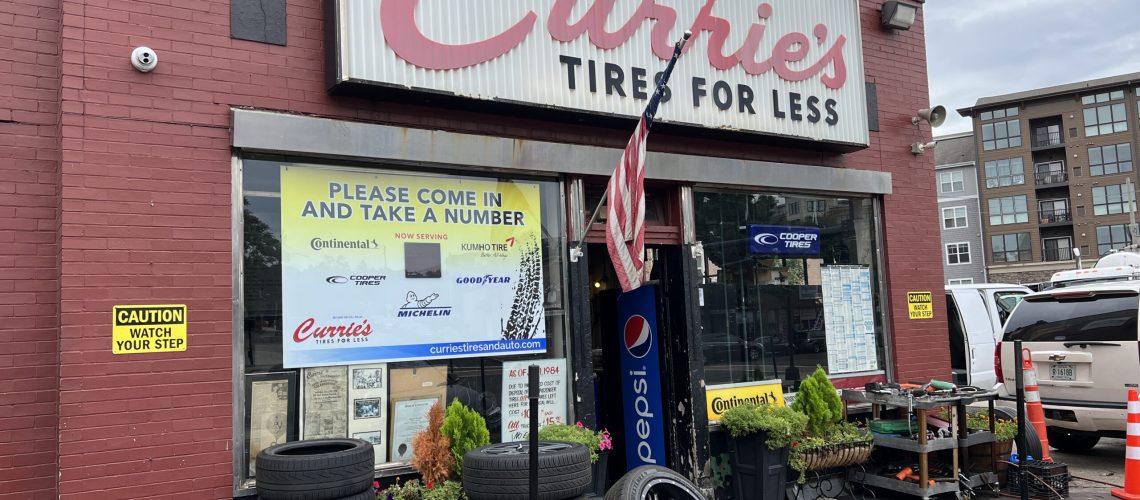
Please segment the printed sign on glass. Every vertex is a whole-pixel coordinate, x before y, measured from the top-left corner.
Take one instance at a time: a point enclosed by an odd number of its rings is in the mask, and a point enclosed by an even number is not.
[[[820,229],[812,227],[776,226],[766,225],[749,225],[749,252],[755,254],[780,255],[818,255],[820,251]]]
[[[431,359],[542,353],[546,351],[539,185],[526,182],[404,175],[286,165],[281,172],[283,339],[283,365],[288,368]]]

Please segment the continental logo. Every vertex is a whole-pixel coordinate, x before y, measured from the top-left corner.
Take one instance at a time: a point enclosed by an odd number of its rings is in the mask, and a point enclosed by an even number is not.
[[[744,404],[777,404],[777,399],[774,394],[769,393],[767,394],[762,394],[749,397],[738,397],[734,396],[726,398],[718,397],[714,397],[710,403],[715,414],[719,415],[734,407]]]
[[[355,240],[327,239],[326,238],[311,238],[310,245],[311,249],[318,251],[328,249],[363,249],[367,250],[380,248],[376,239],[364,240]]]

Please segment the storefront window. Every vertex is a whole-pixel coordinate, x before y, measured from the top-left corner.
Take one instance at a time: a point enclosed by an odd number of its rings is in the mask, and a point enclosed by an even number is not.
[[[410,440],[422,422],[419,418],[433,402],[458,400],[484,415],[493,442],[521,439],[515,421],[526,421],[504,397],[504,386],[526,378],[517,368],[534,359],[555,367],[562,397],[551,418],[573,421],[565,317],[564,218],[560,183],[547,180],[489,178],[332,166],[299,165],[280,161],[247,159],[242,162],[242,300],[244,319],[241,329],[243,352],[246,463],[236,466],[244,478],[256,478],[255,452],[269,445],[293,439],[340,436],[362,438],[376,443],[376,461],[382,468],[406,463],[411,457]],[[299,172],[312,178],[349,179],[342,191],[352,194],[314,205],[315,215],[299,223],[281,187]],[[350,333],[367,322],[367,331],[390,338],[424,332],[398,345],[372,346],[372,336],[360,347],[315,350],[312,358],[296,357],[295,330],[304,330],[302,337],[361,342]],[[390,201],[390,186],[410,186],[417,219],[401,227],[393,218],[399,211],[361,213],[363,193],[380,196],[370,202],[378,207]],[[544,329],[545,348],[522,355],[487,355],[505,342],[518,341],[520,346],[535,346]],[[331,309],[375,297],[375,309],[356,316]],[[305,308],[304,315],[316,314],[316,326],[304,329],[288,308]],[[425,205],[437,207],[438,225],[428,225]],[[352,206],[353,216],[347,217],[336,208],[336,199]],[[403,355],[392,354],[414,342],[423,342]],[[359,191],[351,179],[365,179],[365,191]],[[423,204],[415,201],[418,190],[427,188]],[[366,254],[350,253],[358,241]],[[297,294],[311,301],[297,304]],[[489,335],[491,340],[471,341]]]
[[[833,375],[881,370],[884,365],[883,334],[878,288],[879,272],[875,257],[874,205],[872,199],[708,191],[695,193],[696,232],[704,253],[700,299],[706,381],[711,385],[783,378],[786,389],[794,390],[799,380],[820,365]],[[788,207],[813,207],[809,210],[795,211]]]

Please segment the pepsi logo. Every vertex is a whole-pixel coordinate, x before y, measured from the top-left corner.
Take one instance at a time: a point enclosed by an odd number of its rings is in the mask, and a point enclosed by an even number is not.
[[[652,347],[652,332],[649,323],[646,318],[640,315],[632,315],[627,320],[624,327],[624,341],[627,352],[634,358],[643,358],[649,353]]]

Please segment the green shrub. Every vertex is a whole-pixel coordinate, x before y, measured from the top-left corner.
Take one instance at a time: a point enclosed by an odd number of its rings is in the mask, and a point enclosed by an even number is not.
[[[808,422],[808,417],[799,412],[789,408],[764,404],[748,403],[731,408],[724,413],[720,421],[726,428],[731,436],[735,438],[754,434],[762,431],[767,433],[767,446],[773,450],[786,447],[804,438],[804,432]]]
[[[826,372],[818,366],[816,371],[809,377],[802,381],[793,403],[792,408],[808,416],[808,434],[816,437],[827,438],[833,429],[843,418],[843,406],[835,387],[828,378]]]
[[[452,477],[462,478],[462,466],[463,456],[470,450],[489,444],[489,432],[484,418],[476,412],[460,403],[456,397],[448,408],[441,429],[441,433],[448,438],[454,460]]]
[[[468,497],[463,493],[461,482],[448,480],[428,488],[418,480],[413,480],[404,483],[391,486],[377,493],[377,500],[464,500]]]
[[[560,424],[541,427],[538,432],[539,440],[571,442],[584,445],[590,452],[591,463],[596,463],[599,457],[599,450],[609,449],[602,443],[608,435],[608,431],[595,432],[584,427],[580,422],[576,425]]]

